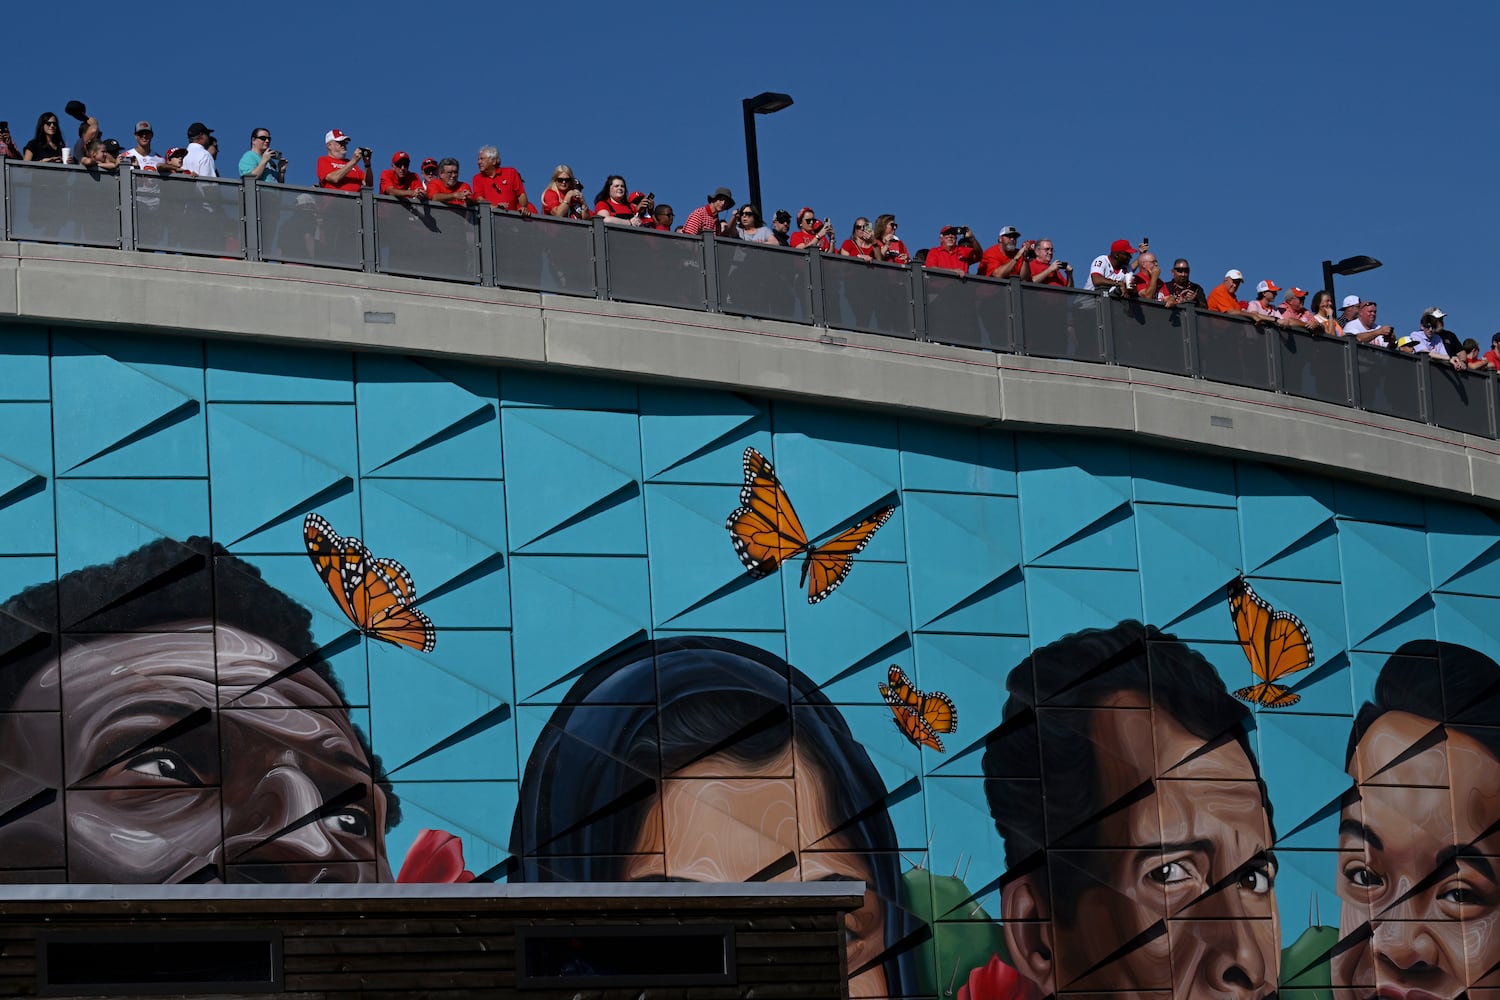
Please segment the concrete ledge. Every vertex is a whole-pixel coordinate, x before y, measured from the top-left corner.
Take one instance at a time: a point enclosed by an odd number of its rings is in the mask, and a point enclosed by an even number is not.
[[[545,367],[568,372],[705,386],[1001,428],[1108,434],[1188,449],[1308,467],[1324,473],[1500,507],[1500,442],[1300,398],[1129,368],[1007,355],[808,326],[677,309],[286,265],[33,244],[0,243],[0,319],[30,323],[86,325],[353,350],[395,351],[499,365]]]

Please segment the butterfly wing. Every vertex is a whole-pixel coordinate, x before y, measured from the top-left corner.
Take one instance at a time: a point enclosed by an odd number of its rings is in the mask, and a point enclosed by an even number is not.
[[[416,591],[413,578],[401,563],[393,559],[385,558],[377,558],[374,563],[383,570],[389,578],[392,586],[403,604],[408,604],[413,602],[416,596]]]
[[[362,564],[369,554],[357,540],[344,538],[323,518],[315,513],[305,516],[304,533],[306,549],[316,571],[340,608],[353,623],[360,624],[359,615],[351,601],[351,580],[357,581],[362,571]]]
[[[1234,695],[1243,700],[1269,708],[1281,708],[1293,706],[1300,700],[1300,696],[1277,684],[1263,682],[1237,690]]]
[[[809,604],[816,604],[830,595],[852,571],[854,556],[864,549],[878,529],[887,522],[895,510],[895,506],[888,506],[870,515],[821,546],[809,550],[803,569],[807,582]]]
[[[927,746],[940,752],[945,752],[941,738],[931,729],[917,712],[909,708],[892,705],[894,716],[893,720],[898,729],[913,745]]]
[[[893,709],[905,708],[914,710],[919,707],[919,693],[913,688],[908,677],[899,666],[892,664],[888,672],[889,688],[885,683],[878,686],[884,699]]]
[[[1273,681],[1310,667],[1314,661],[1311,638],[1304,624],[1293,613],[1276,610],[1255,591],[1241,574],[1228,587],[1230,611],[1237,637],[1255,675],[1262,682],[1235,692],[1237,697],[1270,708],[1288,707],[1301,699]]]
[[[807,547],[808,539],[799,519],[770,462],[753,448],[746,448],[743,461],[745,481],[740,494],[740,506],[733,511],[726,522],[736,554],[754,579],[772,574],[786,561]]]
[[[921,717],[928,727],[935,733],[949,734],[957,730],[957,716],[956,707],[950,698],[942,692],[933,691],[922,696],[920,708]]]

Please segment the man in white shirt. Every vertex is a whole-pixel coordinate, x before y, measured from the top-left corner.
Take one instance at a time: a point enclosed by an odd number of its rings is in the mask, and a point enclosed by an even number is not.
[[[1379,347],[1393,346],[1394,329],[1390,325],[1376,326],[1377,310],[1377,303],[1373,301],[1360,301],[1358,309],[1357,317],[1344,326],[1344,336],[1354,336],[1361,343]]]
[[[184,169],[202,177],[218,177],[213,158],[207,148],[214,131],[201,122],[193,122],[187,130],[189,142],[188,151],[183,164]]]
[[[1137,249],[1127,239],[1114,240],[1108,253],[1099,255],[1092,262],[1086,288],[1105,291],[1114,296],[1135,295],[1134,278],[1127,270],[1130,259]]]
[[[1442,310],[1434,307],[1422,312],[1419,328],[1406,338],[1413,353],[1427,354],[1434,359],[1445,360],[1450,357],[1442,334],[1443,320],[1446,315]]]

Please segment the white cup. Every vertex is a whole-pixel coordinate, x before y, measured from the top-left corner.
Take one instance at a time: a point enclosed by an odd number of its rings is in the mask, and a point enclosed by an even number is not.
[[[70,147],[64,146],[62,150],[62,163],[67,164],[72,162],[72,156]]]

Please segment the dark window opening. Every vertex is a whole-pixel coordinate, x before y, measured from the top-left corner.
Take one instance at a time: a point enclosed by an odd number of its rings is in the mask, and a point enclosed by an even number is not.
[[[251,934],[182,934],[164,930],[46,935],[38,937],[38,992],[45,995],[104,995],[122,992],[141,994],[221,993],[234,994],[280,991],[282,982],[281,937],[275,930]]]
[[[722,985],[735,983],[733,927],[727,926],[647,926],[627,927],[540,926],[520,929],[517,936],[520,953],[518,986],[536,988],[580,986],[599,988],[614,986]]]

